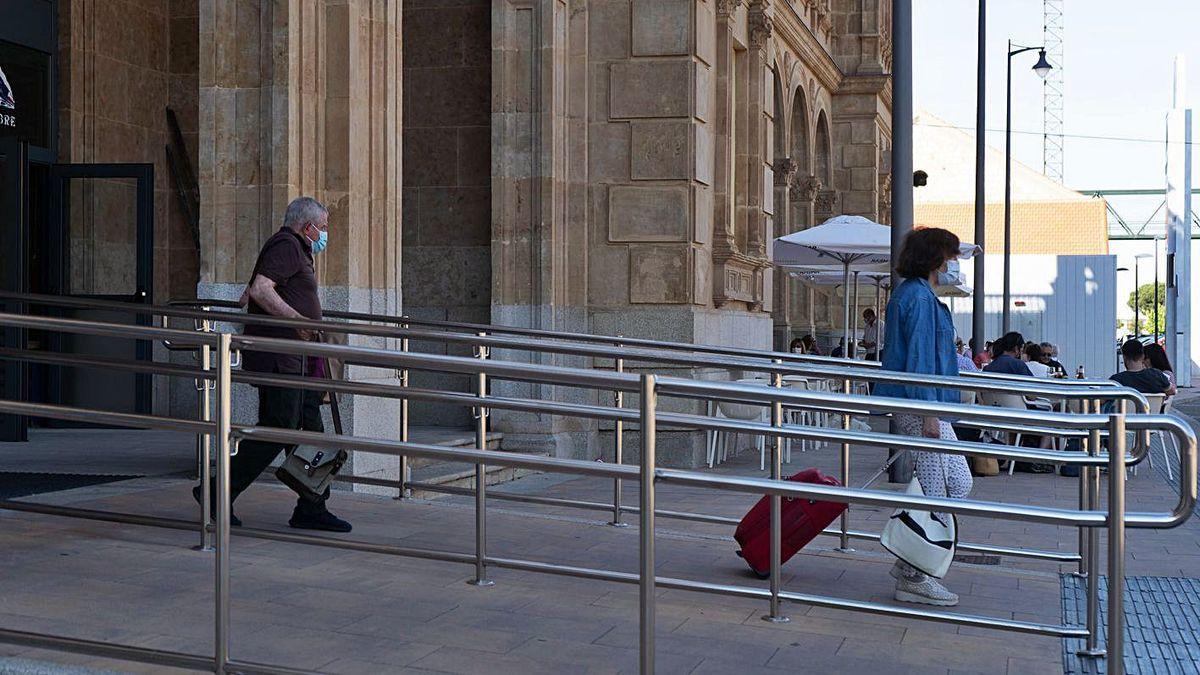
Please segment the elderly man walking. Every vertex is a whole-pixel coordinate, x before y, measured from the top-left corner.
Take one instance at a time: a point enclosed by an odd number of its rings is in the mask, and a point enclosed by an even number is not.
[[[290,203],[285,213],[283,227],[263,244],[242,300],[250,314],[267,315],[289,318],[321,320],[322,314],[313,257],[325,249],[328,241],[328,210],[312,197],[298,197]],[[324,392],[268,386],[259,386],[259,426],[323,432],[320,408]],[[231,462],[231,501],[247,489],[281,452],[289,452],[295,447],[264,441],[248,440],[242,442]],[[294,375],[311,375],[325,365],[317,359],[259,351],[245,351],[243,355],[243,369],[248,371]],[[293,528],[349,532],[352,525],[328,512],[325,503],[329,495],[328,489],[320,498],[299,497],[289,523]],[[311,331],[247,324],[245,335],[289,339],[312,340],[318,336]],[[231,514],[231,523],[237,526],[242,522]],[[199,500],[200,494],[198,485],[193,494]]]

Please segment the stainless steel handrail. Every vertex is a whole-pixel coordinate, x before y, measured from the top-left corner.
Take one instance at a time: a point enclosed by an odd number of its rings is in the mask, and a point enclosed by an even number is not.
[[[1126,416],[1121,405],[1112,415],[1065,416],[1067,424],[1088,425],[1098,438],[1098,423],[1105,420],[1112,450],[1107,457],[1109,472],[1109,510],[1073,510],[903,495],[852,488],[799,484],[776,480],[722,477],[654,467],[657,402],[660,385],[652,374],[638,377],[643,462],[640,467],[606,466],[584,461],[578,468],[571,461],[430,446],[359,438],[335,438],[316,434],[304,439],[307,443],[355,447],[374,452],[462,458],[615,478],[636,470],[641,494],[641,562],[637,581],[640,587],[642,671],[653,671],[654,591],[657,580],[653,572],[654,486],[657,481],[751,493],[931,510],[1090,528],[1109,528],[1110,599],[1109,625],[1112,672],[1120,672],[1121,602],[1125,526],[1170,527],[1177,525],[1195,506],[1196,440],[1191,431],[1170,417],[1144,416],[1130,426],[1134,429],[1162,429],[1180,440],[1181,481],[1190,484],[1172,515],[1124,513],[1125,445]],[[298,440],[310,432],[230,427],[231,336],[216,335],[217,416],[214,422],[186,428],[198,432],[215,430],[218,470],[218,515],[215,526],[217,547],[215,665],[219,673],[232,664],[228,651],[229,611],[229,459],[232,442],[247,436]],[[815,596],[781,593],[776,586],[769,595],[774,603],[779,596],[849,609],[962,623],[1062,635],[1079,635],[1079,629],[1004,621]],[[0,400],[0,411],[49,417],[85,415],[93,421],[154,428],[171,427],[184,421]],[[0,314],[0,326],[33,324],[31,328],[63,330],[103,335],[142,338],[154,330],[168,340],[179,336],[173,330]],[[571,379],[571,369],[560,369],[548,374],[544,367],[511,363],[497,371],[496,364],[471,359],[479,372],[499,372],[515,379]],[[614,379],[597,378],[593,370],[575,370],[574,386],[613,388]],[[992,415],[999,414],[966,406],[921,403],[942,414]],[[299,343],[310,350],[332,349],[351,359],[371,356],[364,349]],[[742,385],[726,384],[724,392],[739,397],[761,397],[761,393]],[[775,389],[766,401],[777,405],[797,394]],[[860,405],[862,397],[828,395],[841,406]],[[677,380],[663,385],[664,390],[690,390],[691,384]],[[511,561],[531,570],[550,564],[525,561]],[[1058,422],[1053,413],[1026,413],[1022,418],[1041,417]],[[691,588],[716,592],[719,585],[696,583]],[[383,349],[373,355],[386,362],[395,355]],[[592,578],[609,578],[606,570],[587,571]],[[575,576],[577,568],[556,566],[559,572]],[[259,346],[277,347],[263,338],[252,338]],[[788,434],[788,428],[775,426],[772,435]],[[387,547],[358,543],[368,551]],[[442,360],[436,364],[454,369],[454,362]],[[352,547],[337,540],[322,545]],[[709,383],[703,393],[710,395],[716,391]],[[481,548],[470,560],[478,565]],[[778,577],[778,560],[772,570]],[[522,373],[522,367],[537,374]]]
[[[338,321],[319,321],[230,312],[210,311],[34,294],[20,294],[0,291],[0,297],[37,305],[103,308],[140,314],[300,329],[313,329],[378,337],[451,342],[518,351],[539,351],[597,358],[666,363],[685,366],[729,368],[786,375],[808,375],[840,380],[883,382],[975,391],[989,391],[1074,399],[1093,398],[1131,400],[1141,412],[1150,410],[1144,396],[1106,380],[1088,380],[1083,387],[1078,380],[1031,379],[999,374],[964,374],[958,377],[919,375],[882,370],[866,362],[732,348],[710,347],[734,358],[720,359],[662,353],[671,350],[685,351],[685,344],[547,331],[534,331],[568,336],[574,341],[603,343],[594,347],[585,347],[562,340],[529,342],[493,335],[484,336],[347,323]],[[405,317],[327,311],[329,317],[345,315],[356,320],[418,325],[429,323]],[[208,300],[197,303],[205,306],[239,306],[227,301]],[[641,345],[663,348],[657,352],[652,349],[630,349]],[[496,327],[492,332],[514,332],[504,327]],[[1013,383],[1024,385],[1018,391],[1011,387]],[[770,360],[783,360],[784,364],[775,364]]]

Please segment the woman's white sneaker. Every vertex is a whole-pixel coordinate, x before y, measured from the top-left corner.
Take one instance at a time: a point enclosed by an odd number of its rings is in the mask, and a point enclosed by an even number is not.
[[[901,576],[897,581],[895,589],[895,599],[902,602],[925,604],[940,606],[954,606],[958,604],[960,598],[954,593],[949,591],[933,578],[920,573],[917,577]]]

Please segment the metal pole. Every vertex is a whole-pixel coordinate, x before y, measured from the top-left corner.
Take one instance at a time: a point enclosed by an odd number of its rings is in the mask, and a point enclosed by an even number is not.
[[[839,550],[843,552],[849,552],[854,550],[849,546],[848,522],[849,512],[849,503],[842,513],[840,517]],[[850,485],[850,445],[847,441],[841,445],[841,463],[840,480],[844,486]],[[842,423],[843,429],[849,430],[851,426],[851,415],[845,412],[842,416]],[[851,394],[851,380],[847,379],[843,381],[843,394]]]
[[[986,249],[985,188],[985,95],[986,89],[985,76],[986,54],[986,0],[978,0],[976,116],[975,149],[974,243]],[[975,340],[973,357],[983,352],[986,340],[985,271],[985,255],[974,257],[974,292],[972,300],[972,334]]]
[[[1154,248],[1154,314],[1153,318],[1154,322],[1153,332],[1155,344],[1159,341],[1160,312],[1159,308],[1160,304],[1159,289],[1159,259],[1158,255],[1159,251],[1158,239],[1156,235],[1152,241]]]
[[[1135,340],[1140,334],[1140,300],[1139,261],[1135,255],[1134,268],[1133,268],[1135,279],[1134,306],[1135,316],[1133,332]]]
[[[1086,580],[1087,601],[1086,606],[1086,626],[1088,633],[1084,648],[1076,653],[1080,656],[1094,658],[1104,657],[1106,651],[1098,647],[1100,556],[1099,529],[1094,527],[1087,528],[1086,564],[1087,573]],[[1081,472],[1087,483],[1088,510],[1099,510],[1099,494],[1100,472],[1099,467],[1085,467]],[[1100,429],[1094,429],[1089,432],[1088,451],[1090,455],[1097,456],[1100,452]],[[1098,400],[1092,402],[1092,410],[1099,412],[1101,404]]]
[[[1109,464],[1108,539],[1108,630],[1107,635],[1108,657],[1108,672],[1112,675],[1124,675],[1123,653],[1124,649],[1124,603],[1125,521],[1126,438],[1125,429],[1125,402],[1120,400],[1116,407],[1116,412],[1109,417],[1109,435],[1110,441]]]
[[[882,294],[881,279],[877,276],[875,279],[876,290],[875,297],[876,335],[876,343],[874,348],[876,356],[876,361],[882,361],[883,335],[883,331],[878,327],[882,314],[881,298]]]
[[[769,613],[762,620],[778,623],[784,623],[791,620],[780,613],[782,526],[782,499],[780,495],[770,495],[770,590]],[[782,436],[777,436],[773,439],[770,477],[774,480],[782,480],[781,452]],[[777,429],[783,427],[783,409],[781,400],[772,401],[771,412],[771,425]],[[783,384],[782,375],[776,372],[771,374],[771,386],[781,390]],[[774,364],[782,364],[781,360],[775,359]]]
[[[1010,333],[1011,319],[1011,200],[1011,77],[1012,44],[1011,38],[1008,43],[1006,74],[1006,83],[1005,168],[1005,180],[1003,249],[1002,334]]]
[[[656,446],[656,379],[654,375],[646,374],[641,376],[640,407],[641,431],[641,461],[639,487],[640,510],[639,514],[640,540],[639,582],[640,638],[640,675],[652,675],[655,665],[655,553],[654,549]]]
[[[1080,558],[1075,576],[1082,578],[1088,575],[1088,528],[1078,528],[1078,550]],[[1090,507],[1090,467],[1081,467],[1079,474],[1078,502],[1080,511],[1087,511]],[[1090,453],[1094,441],[1093,436],[1098,440],[1099,430],[1093,430],[1088,438],[1082,439],[1082,448],[1085,453]],[[1080,401],[1080,413],[1085,414],[1091,413],[1091,402],[1085,399]]]
[[[860,313],[859,308],[859,278],[860,272],[856,270],[853,274],[853,309],[852,313],[853,329],[851,336],[853,343],[853,350],[849,353],[857,356],[858,350],[858,333]]]
[[[491,586],[495,583],[486,576],[486,466],[478,462],[475,466],[475,491],[476,549],[475,578],[467,583],[478,586]],[[487,449],[487,425],[488,409],[481,404],[487,393],[487,374],[481,371],[477,374],[476,395],[481,400],[475,415],[475,435],[476,447],[481,451]],[[482,360],[487,359],[489,351],[488,346],[480,345],[476,347],[476,357]],[[479,332],[479,337],[486,337],[486,332]]]
[[[198,473],[200,488],[201,529],[200,542],[196,549],[203,551],[212,551],[212,527],[211,456],[212,438],[207,434],[197,435]],[[196,387],[198,394],[198,419],[206,422],[211,420],[211,392],[216,385],[215,381],[203,378],[196,381]],[[207,372],[211,369],[212,357],[210,344],[203,344],[200,351],[200,367]],[[210,333],[212,328],[211,321],[203,320],[199,322],[200,332]]]
[[[892,13],[893,35],[893,54],[892,77],[893,95],[892,118],[892,184],[891,221],[891,259],[896,261],[904,239],[913,228],[913,123],[912,82],[912,0],[894,0]],[[902,281],[893,271],[893,288]]]
[[[611,525],[615,527],[627,527],[628,525],[622,522],[622,508],[621,504],[622,490],[622,479],[615,478],[613,488],[613,508]],[[620,466],[623,462],[623,439],[624,421],[619,419],[614,422],[614,463]],[[614,404],[617,409],[623,408],[624,399],[622,390],[614,390]],[[624,373],[624,358],[616,358],[614,366],[615,372]],[[616,342],[615,346],[622,347],[620,342]],[[618,338],[623,337],[618,334]]]
[[[215,446],[217,454],[217,501],[215,575],[215,626],[214,645],[215,669],[218,674],[225,673],[229,658],[230,602],[230,515],[231,511],[230,478],[231,376],[231,336],[225,332],[217,335],[216,372],[216,423]]]
[[[407,455],[399,455],[398,479],[399,485],[397,499],[403,499],[411,496],[411,492],[407,486],[410,479],[410,468]],[[401,398],[400,403],[400,442],[409,442],[409,402],[408,398]],[[409,385],[409,370],[406,368],[399,371],[401,388],[407,389]],[[409,350],[409,339],[405,337],[401,339],[400,350],[406,354]],[[409,323],[401,323],[401,329],[409,329]]]
[[[843,306],[843,325],[842,348],[842,358],[849,358],[851,354],[850,318],[850,299],[849,295],[850,281],[850,261],[844,261],[843,282],[842,286],[844,299]]]

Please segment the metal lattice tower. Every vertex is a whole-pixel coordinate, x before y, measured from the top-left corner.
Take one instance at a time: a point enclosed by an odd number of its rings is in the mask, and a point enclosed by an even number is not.
[[[1043,41],[1048,61],[1053,67],[1043,82],[1043,173],[1054,180],[1063,183],[1064,148],[1063,144],[1064,120],[1064,0],[1044,0],[1044,30]]]

